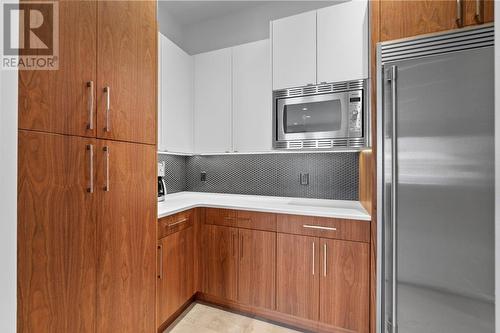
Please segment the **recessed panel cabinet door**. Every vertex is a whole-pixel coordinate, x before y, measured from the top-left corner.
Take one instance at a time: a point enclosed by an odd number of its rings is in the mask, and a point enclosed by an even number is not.
[[[369,326],[369,244],[367,243],[333,240],[321,239],[320,288],[320,321],[329,325],[351,332],[364,333],[368,332]]]
[[[285,234],[277,233],[277,286],[276,307],[277,311],[312,320],[318,320],[319,288],[319,277],[320,271],[318,266],[319,260],[318,249],[319,251],[319,239],[314,237]]]
[[[96,284],[96,248],[95,217],[96,189],[91,193],[93,175],[92,164],[95,159],[95,140],[77,137],[20,130],[19,134],[18,177],[18,233],[17,322],[18,332],[50,333],[55,332],[95,332]]]
[[[206,259],[206,267],[207,281],[208,285],[206,289],[208,294],[229,300],[237,301],[238,283],[238,228],[213,225],[205,225],[205,229],[207,240]]]
[[[238,301],[244,304],[274,310],[275,306],[276,238],[276,232],[271,232],[243,229],[239,229],[239,272],[238,295]]]
[[[156,244],[157,207],[156,202],[157,190],[156,175],[156,151],[155,146],[112,141],[99,140],[96,154],[98,158],[96,183],[98,251],[97,292],[98,296],[97,313],[97,332],[154,332],[155,326]]]
[[[97,115],[97,137],[102,138],[151,144],[156,144],[157,128],[157,44],[156,1],[98,1],[98,29],[99,33],[97,63],[98,74],[97,97],[98,104]]]
[[[58,70],[19,70],[19,97],[18,101],[19,111],[19,128],[37,130],[55,133],[94,137],[96,125],[95,116],[96,105],[95,101],[96,85],[96,57],[97,1],[59,1],[59,41]],[[36,33],[40,33],[39,28]]]
[[[194,250],[193,228],[191,227],[162,238],[159,242],[159,259],[161,262],[159,266],[160,272],[158,276],[158,323],[161,324],[176,312],[183,304],[187,302],[194,293],[193,275],[194,255],[193,248]]]

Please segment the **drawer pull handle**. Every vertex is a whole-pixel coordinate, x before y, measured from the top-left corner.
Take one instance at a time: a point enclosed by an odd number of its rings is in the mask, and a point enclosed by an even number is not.
[[[315,242],[313,242],[312,245],[312,274],[314,277],[315,273],[315,251],[316,253],[315,248]]]
[[[312,229],[326,230],[331,231],[335,231],[338,230],[334,227],[327,227],[312,225],[303,225],[303,228]]]
[[[231,221],[233,221],[237,219],[234,217],[224,217],[224,220]]]
[[[168,224],[168,228],[174,227],[175,226],[186,222],[189,221],[189,218],[184,218],[182,219],[170,224]]]
[[[159,271],[157,275],[157,276],[159,279],[163,279],[163,247],[160,243],[157,248],[158,249],[160,253],[159,254]]]

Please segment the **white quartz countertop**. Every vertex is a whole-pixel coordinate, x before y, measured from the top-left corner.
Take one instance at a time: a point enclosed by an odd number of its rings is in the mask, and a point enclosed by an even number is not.
[[[363,207],[360,202],[355,201],[332,200],[282,197],[230,194],[207,193],[197,192],[179,192],[172,194],[168,194],[163,202],[158,202],[158,218],[160,218],[180,212],[189,209],[199,207],[207,207],[266,212],[311,216],[339,218],[370,221],[371,217]]]

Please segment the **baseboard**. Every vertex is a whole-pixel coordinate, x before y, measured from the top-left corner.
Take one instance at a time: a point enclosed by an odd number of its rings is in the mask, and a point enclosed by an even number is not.
[[[196,299],[196,294],[186,301],[174,314],[173,314],[166,320],[161,324],[159,326],[157,330],[158,333],[163,333],[163,331],[167,328],[185,311]]]

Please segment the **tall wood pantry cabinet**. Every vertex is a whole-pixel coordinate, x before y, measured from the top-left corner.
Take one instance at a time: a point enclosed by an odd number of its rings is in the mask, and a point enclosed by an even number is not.
[[[59,71],[19,71],[18,207],[18,332],[155,332],[156,234],[156,128],[157,42],[156,1],[59,1]]]

